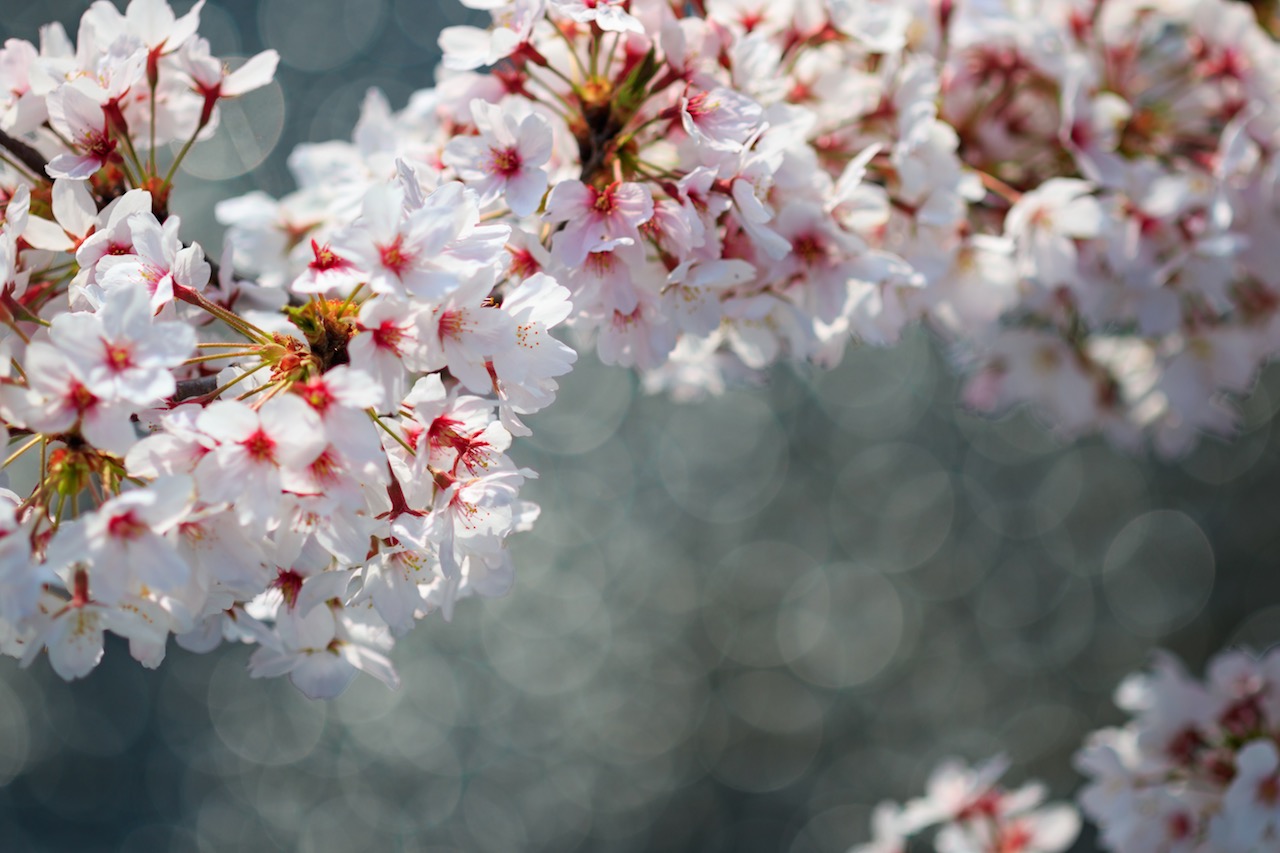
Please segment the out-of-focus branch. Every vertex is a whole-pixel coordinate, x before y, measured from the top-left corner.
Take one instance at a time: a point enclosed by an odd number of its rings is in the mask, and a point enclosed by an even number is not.
[[[50,180],[46,171],[47,160],[34,147],[0,130],[0,146],[10,153],[15,158],[34,173],[37,177],[46,181]]]
[[[217,375],[211,375],[187,379],[177,381],[176,391],[171,398],[174,402],[180,402],[192,398],[207,395],[218,388]]]
[[[1244,0],[1254,8],[1260,25],[1274,36],[1280,37],[1280,0]]]

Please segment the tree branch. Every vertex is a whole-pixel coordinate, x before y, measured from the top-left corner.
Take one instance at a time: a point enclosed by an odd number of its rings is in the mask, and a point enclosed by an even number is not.
[[[24,142],[9,135],[0,129],[0,145],[31,171],[39,178],[45,181],[51,181],[46,171],[47,161],[35,148]]]
[[[207,395],[218,388],[217,375],[213,375],[204,376],[177,381],[176,391],[171,398],[175,403],[196,397]]]

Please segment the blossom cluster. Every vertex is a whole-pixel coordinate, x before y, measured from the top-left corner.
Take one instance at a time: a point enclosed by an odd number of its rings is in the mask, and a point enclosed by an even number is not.
[[[1240,650],[1224,651],[1211,661],[1205,682],[1190,677],[1172,656],[1158,655],[1150,672],[1130,676],[1117,691],[1117,705],[1135,716],[1126,726],[1097,731],[1077,756],[1077,768],[1090,780],[1078,797],[1084,813],[1098,825],[1103,843],[1112,850],[1128,853],[1239,853],[1280,850],[1280,656],[1280,649],[1273,649],[1260,658]]]
[[[1280,646],[1260,656],[1236,648],[1221,652],[1209,664],[1205,680],[1193,679],[1173,655],[1158,652],[1149,671],[1130,675],[1117,689],[1116,704],[1134,716],[1124,727],[1096,730],[1076,754],[1075,765],[1087,780],[1076,796],[1081,813],[1097,825],[1103,848],[1124,853],[1257,853],[1280,850]],[[998,758],[972,770],[953,760],[940,765],[931,775],[926,796],[903,805],[881,802],[872,816],[873,841],[852,848],[851,853],[906,853],[909,839],[932,827],[938,827],[933,847],[942,853],[1050,853],[1067,849],[1079,831],[1080,819],[1071,805],[1041,806],[1045,792],[1035,784],[1010,793],[995,785],[1007,766]]]
[[[288,281],[311,260],[301,234],[326,235],[350,222],[363,187],[384,179],[397,155],[430,181],[460,180],[477,192],[486,213],[513,223],[512,263],[556,275],[572,293],[575,333],[605,361],[641,369],[649,387],[687,396],[721,388],[783,358],[833,365],[851,340],[889,344],[912,322],[923,320],[943,336],[967,378],[966,404],[988,412],[1027,402],[1065,436],[1100,430],[1119,445],[1182,452],[1204,431],[1229,433],[1235,421],[1229,398],[1249,391],[1258,368],[1280,345],[1274,230],[1280,223],[1275,156],[1280,125],[1280,50],[1244,4],[1220,0],[1010,0],[1006,2],[797,0],[725,0],[672,4],[658,0],[468,0],[493,16],[490,27],[447,27],[439,38],[445,57],[436,87],[417,92],[399,113],[371,93],[351,144],[304,146],[291,161],[302,188],[265,214],[265,198],[223,208],[240,263],[260,274]]]
[[[167,211],[173,177],[187,150],[216,130],[219,103],[270,82],[277,56],[268,50],[231,72],[196,33],[202,4],[178,18],[164,0],[133,0],[124,12],[101,0],[86,10],[75,44],[56,24],[43,29],[39,46],[11,39],[0,52],[4,211],[0,415],[18,450],[41,456],[31,493],[11,496],[15,569],[6,573],[5,648],[28,657],[48,645],[60,672],[77,676],[97,661],[102,626],[136,637],[135,654],[154,660],[170,631],[203,648],[224,635],[263,643],[254,671],[351,675],[350,665],[385,670],[384,650],[418,616],[469,592],[502,590],[511,577],[504,538],[533,520],[517,489],[527,476],[504,455],[524,416],[549,404],[574,354],[547,333],[562,321],[604,361],[641,370],[649,387],[690,397],[787,359],[834,365],[851,340],[892,344],[909,322],[928,322],[969,374],[965,401],[986,411],[1029,402],[1065,435],[1100,429],[1117,443],[1181,451],[1201,432],[1231,429],[1230,395],[1244,393],[1275,346],[1280,287],[1268,234],[1279,218],[1274,153],[1280,128],[1280,50],[1245,6],[1223,0],[909,0],[694,0],[468,0],[491,15],[490,27],[447,27],[438,82],[397,111],[372,91],[350,142],[303,145],[289,159],[300,188],[279,201],[257,192],[217,206],[229,237],[218,274]]]
[[[933,832],[932,848],[940,853],[1060,853],[1070,847],[1080,830],[1080,819],[1075,809],[1067,804],[1045,804],[1045,787],[1035,782],[1010,791],[997,784],[1009,765],[999,756],[971,769],[959,760],[948,760],[936,767],[929,778],[925,796],[900,805],[887,800],[876,807],[872,819],[873,840],[853,847],[849,853],[906,853],[910,838]]]
[[[335,696],[362,670],[394,686],[398,679],[386,652],[418,619],[438,610],[447,618],[460,596],[503,594],[513,579],[506,537],[533,524],[538,508],[518,496],[529,472],[506,456],[514,435],[529,434],[520,418],[549,404],[576,354],[548,333],[571,312],[568,291],[545,274],[510,267],[510,226],[482,221],[482,192],[458,182],[424,181],[402,160],[362,193],[349,224],[323,243],[311,239],[312,262],[291,282],[243,280],[230,263],[215,268],[198,245],[183,243],[179,218],[167,212],[172,180],[189,148],[217,126],[219,103],[270,83],[278,58],[268,50],[231,72],[196,34],[202,2],[178,18],[164,0],[132,0],[124,14],[105,1],[86,10],[74,45],[57,24],[43,28],[39,46],[11,39],[0,52],[0,200],[4,204],[0,238],[0,443],[10,444],[0,496],[0,651],[31,663],[44,649],[59,676],[79,678],[98,665],[106,630],[128,638],[131,654],[148,667],[161,663],[171,633],[185,649],[209,650],[225,639],[256,643],[250,674],[289,677],[309,697]]]

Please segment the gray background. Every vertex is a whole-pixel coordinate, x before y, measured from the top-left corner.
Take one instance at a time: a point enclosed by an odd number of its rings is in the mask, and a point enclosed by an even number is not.
[[[1110,691],[1158,645],[1179,651],[1196,668],[1227,642],[1264,648],[1280,637],[1276,494],[1280,449],[1270,419],[1280,400],[1275,374],[1247,406],[1246,433],[1230,446],[1212,441],[1176,465],[1121,454],[1094,442],[1062,447],[1022,416],[991,423],[956,411],[954,381],[925,333],[890,351],[854,350],[834,372],[778,369],[768,385],[690,406],[641,395],[630,375],[584,360],[515,455],[543,475],[526,490],[544,509],[536,531],[513,540],[520,577],[506,600],[463,603],[451,625],[432,618],[394,651],[405,685],[395,693],[364,677],[334,703],[309,703],[286,682],[249,680],[244,647],[196,657],[175,649],[159,672],[144,671],[113,641],[102,666],[84,682],[62,684],[42,659],[27,671],[0,660],[0,849],[7,851],[568,851],[841,851],[869,836],[868,810],[878,799],[917,796],[932,764],[949,753],[976,760],[1005,749],[1015,761],[1011,779],[1044,778],[1061,797],[1077,787],[1069,757],[1087,730],[1120,721]],[[174,200],[187,236],[217,243],[211,201],[256,188],[280,195],[292,187],[282,159],[298,141],[347,138],[366,88],[383,87],[395,107],[431,80],[437,28],[463,20],[461,7],[397,0],[224,0],[206,5],[203,30],[219,55],[244,56],[271,45],[283,54],[278,83],[225,111],[223,139],[196,149]],[[0,34],[34,39],[39,23],[58,17],[73,30],[82,2],[0,3]]]

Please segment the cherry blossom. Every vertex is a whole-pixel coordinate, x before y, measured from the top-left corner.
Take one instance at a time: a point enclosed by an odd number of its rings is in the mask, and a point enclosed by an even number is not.
[[[86,179],[105,166],[114,155],[117,143],[109,131],[107,119],[99,101],[82,87],[68,85],[59,89],[56,97],[51,97],[48,102],[50,121],[64,137],[75,141],[80,153],[62,153],[48,163],[47,172],[53,178]]]
[[[318,458],[324,447],[319,415],[300,398],[293,395],[275,397],[257,410],[237,401],[225,400],[211,404],[197,419],[197,428],[216,443],[213,451],[201,460],[195,472],[203,495],[215,502],[233,502],[244,524],[263,524],[279,515],[278,494],[289,486],[289,479]]]
[[[1220,653],[1209,664],[1208,678],[1203,682],[1190,676],[1177,660],[1166,654],[1157,655],[1150,670],[1128,678],[1117,692],[1117,704],[1135,716],[1123,727],[1095,731],[1076,757],[1076,765],[1089,781],[1078,797],[1084,813],[1098,824],[1106,848],[1125,851],[1212,850],[1228,853],[1272,849],[1280,843],[1280,780],[1274,735],[1280,715],[1280,652],[1272,650],[1260,658],[1240,649]]]
[[[143,288],[150,296],[151,311],[158,311],[175,299],[175,286],[202,291],[209,281],[211,270],[199,245],[184,246],[179,238],[180,221],[178,217],[168,217],[162,225],[152,213],[148,212],[131,216],[128,221],[132,253],[103,257],[96,266],[99,285],[105,292],[114,289]]]
[[[1073,807],[1063,804],[1044,805],[1044,787],[1033,784],[1009,791],[996,784],[1007,768],[1007,761],[998,757],[972,769],[956,759],[942,762],[929,776],[926,795],[900,806],[887,800],[878,805],[873,815],[873,841],[853,847],[850,853],[905,853],[910,839],[927,831],[934,831],[933,848],[941,853],[1059,853],[1070,848],[1080,830],[1080,818]]]
[[[53,26],[39,48],[11,41],[0,56],[0,71],[13,93],[4,103],[6,165],[0,171],[0,267],[5,331],[0,338],[0,431],[14,460],[29,453],[41,461],[29,494],[0,493],[0,637],[28,666],[44,655],[62,678],[81,678],[99,664],[106,632],[128,637],[131,655],[148,667],[161,663],[171,634],[186,648],[207,652],[223,641],[255,643],[251,676],[287,676],[310,697],[333,697],[362,671],[396,686],[390,655],[395,639],[434,613],[449,618],[459,599],[506,594],[515,573],[506,538],[529,528],[538,512],[518,495],[530,472],[510,462],[511,423],[548,405],[577,355],[551,335],[573,312],[568,290],[539,268],[550,261],[547,248],[509,219],[535,217],[557,163],[555,131],[543,109],[467,97],[476,147],[439,145],[430,158],[392,138],[420,121],[401,122],[376,94],[366,99],[355,152],[317,145],[293,158],[304,196],[277,204],[262,195],[221,205],[217,214],[232,226],[218,275],[167,208],[173,179],[191,146],[216,131],[216,104],[269,83],[278,57],[269,49],[231,72],[197,33],[202,3],[179,17],[164,0],[133,0],[122,15],[111,3],[94,3],[83,17],[78,46]],[[546,9],[525,8],[530,28]]]
[[[393,643],[421,619],[450,615],[463,597],[505,594],[516,573],[510,538],[533,525],[538,510],[519,496],[529,477],[508,455],[583,350],[641,373],[644,387],[689,399],[760,379],[780,360],[834,366],[853,342],[891,346],[913,323],[929,327],[963,376],[963,404],[993,414],[1024,405],[1064,438],[1099,433],[1123,449],[1183,453],[1205,433],[1230,434],[1261,366],[1280,351],[1280,255],[1276,254],[1279,48],[1243,7],[1222,1],[862,2],[467,0],[490,24],[444,30],[441,81],[398,107],[370,92],[350,139],[300,145],[288,161],[299,188],[278,200],[258,191],[215,208],[228,232],[218,276],[168,204],[190,148],[217,132],[217,104],[269,84],[279,57],[267,49],[232,72],[198,32],[202,3],[180,16],[163,0],[132,0],[123,14],[110,2],[90,5],[73,40],[57,25],[0,49],[0,201],[6,206],[0,230],[0,426],[13,454],[43,460],[29,492],[0,501],[0,632],[30,664],[44,648],[60,675],[79,678],[98,663],[104,631],[122,634],[145,665],[159,663],[169,633],[204,651],[223,641],[254,643],[253,675],[288,675],[310,696],[334,695],[361,671],[393,684]],[[1269,843],[1276,827],[1259,816],[1274,757],[1240,740],[1240,773],[1207,792],[1131,784],[1126,769],[1157,740],[1190,752],[1152,772],[1200,772],[1200,747],[1182,734],[1256,741],[1250,683],[1268,681],[1237,660],[1227,686],[1193,690],[1165,664],[1155,686],[1125,688],[1141,734],[1100,735],[1081,760],[1101,786],[1083,798],[1118,849],[1219,838],[1223,845]],[[874,842],[887,851],[932,822],[941,849],[1058,849],[1075,830],[1070,816],[1039,806],[1039,788],[1004,793],[989,767],[947,766],[921,801],[880,810]],[[1157,829],[1125,815],[1161,814]]]
[[[111,292],[98,312],[68,313],[56,317],[50,325],[49,338],[63,351],[72,355],[85,371],[88,391],[101,399],[122,401],[139,406],[152,405],[172,395],[176,386],[171,369],[179,366],[195,347],[196,335],[188,325],[176,322],[153,321],[151,308],[145,290],[123,288]]]
[[[482,206],[502,198],[516,216],[528,216],[537,210],[546,189],[548,176],[544,167],[551,156],[552,140],[550,125],[543,117],[531,112],[518,119],[510,112],[481,100],[473,100],[470,107],[472,120],[480,132],[479,137],[457,137],[451,141],[444,152],[443,161],[457,172],[462,181],[477,191]]]
[[[547,0],[515,0],[509,3],[479,4],[464,1],[464,5],[493,10],[494,26],[488,30],[467,26],[444,27],[439,37],[439,44],[445,55],[443,64],[446,68],[465,71],[496,63],[528,45],[535,25],[542,20],[546,10]]]
[[[199,122],[200,126],[207,124],[218,101],[237,97],[267,85],[273,78],[279,59],[278,53],[272,49],[253,56],[233,72],[229,72],[220,60],[210,55],[208,42],[202,38],[196,37],[184,42],[178,56],[179,66],[190,76],[193,86],[204,99]]]
[[[552,245],[562,262],[569,266],[580,266],[591,252],[606,251],[621,243],[634,244],[640,241],[640,227],[653,217],[653,202],[648,188],[636,183],[614,183],[598,189],[575,180],[556,184],[547,201],[546,219],[552,223],[564,223],[563,229],[557,233]]]

